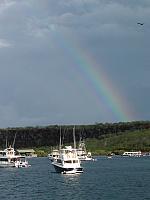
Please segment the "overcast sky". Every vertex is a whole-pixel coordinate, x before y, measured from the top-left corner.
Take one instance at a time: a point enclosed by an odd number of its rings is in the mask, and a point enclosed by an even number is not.
[[[33,126],[55,124],[92,124],[98,122],[112,122],[136,120],[150,120],[150,24],[150,0],[0,0],[0,127]],[[144,23],[143,26],[136,24],[139,22]],[[99,75],[95,76],[98,71]]]

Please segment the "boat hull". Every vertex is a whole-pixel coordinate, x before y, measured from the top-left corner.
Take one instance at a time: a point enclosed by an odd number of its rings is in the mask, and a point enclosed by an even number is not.
[[[59,173],[67,172],[75,170],[77,174],[78,173],[82,173],[83,172],[83,168],[81,167],[73,169],[75,168],[66,168],[62,166],[54,165],[56,164],[52,163],[54,167],[56,172]]]
[[[92,158],[84,157],[86,158],[82,157],[79,157],[79,160],[82,161],[90,161],[94,159]]]
[[[14,163],[0,163],[0,168],[4,168],[15,167]]]

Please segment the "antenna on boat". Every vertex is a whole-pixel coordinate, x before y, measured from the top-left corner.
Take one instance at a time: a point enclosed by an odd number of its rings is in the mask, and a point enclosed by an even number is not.
[[[73,128],[73,137],[74,145],[74,149],[76,149],[76,145],[75,132],[75,125]]]
[[[15,132],[14,140],[12,146],[14,148],[16,138],[16,134]]]
[[[64,128],[63,134],[62,137],[62,141],[61,142],[63,147],[64,140],[64,137],[67,131],[67,128]]]
[[[59,147],[59,151],[61,148],[61,125],[60,127],[60,138]]]
[[[80,132],[79,144],[80,142],[80,145],[83,139],[83,128]]]
[[[7,136],[6,139],[6,150],[8,146]]]

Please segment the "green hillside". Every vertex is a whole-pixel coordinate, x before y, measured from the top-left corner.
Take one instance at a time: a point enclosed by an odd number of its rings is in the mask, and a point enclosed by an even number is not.
[[[131,122],[105,123],[98,123],[86,125],[76,125],[75,128],[76,142],[78,143],[81,137],[86,142],[87,148],[90,151],[95,155],[106,154],[113,152],[120,155],[123,151],[132,150],[138,150],[150,152],[150,121],[133,121]],[[58,148],[60,137],[60,125],[48,125],[50,126],[24,127],[14,127],[10,128],[0,129],[0,148],[3,149],[5,148],[6,140],[7,138],[8,145],[12,144],[16,137],[15,144],[15,149],[26,149],[31,148],[35,149],[37,154],[40,156],[44,156],[48,154],[53,148]],[[62,144],[71,144],[73,141],[73,133],[72,135],[74,125],[61,125]]]
[[[103,154],[108,154],[112,152],[116,153],[117,154],[122,154],[122,152],[127,151],[135,150],[136,151],[140,150],[143,151],[150,152],[150,129],[146,130],[129,132],[126,132],[119,135],[108,135],[104,138],[99,140],[97,139],[87,139],[86,141],[87,149],[96,155]]]
[[[102,139],[98,139],[94,138],[92,139],[90,138],[86,139],[86,144],[87,150],[92,152],[92,155],[108,155],[112,153],[118,154],[122,154],[125,151],[137,151],[141,150],[143,152],[150,152],[150,129],[147,130],[137,131],[136,131],[121,133],[118,134],[120,135],[115,135],[113,134],[107,135]],[[51,149],[49,146],[45,147],[35,148],[36,152],[39,156],[47,156],[48,153],[50,153]]]

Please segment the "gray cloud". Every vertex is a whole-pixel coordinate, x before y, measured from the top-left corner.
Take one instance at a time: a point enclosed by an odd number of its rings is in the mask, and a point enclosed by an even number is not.
[[[98,99],[88,85],[88,81],[85,76],[78,72],[79,64],[79,56],[77,51],[74,55],[73,43],[79,47],[80,51],[91,56],[97,64],[101,66],[113,83],[128,106],[135,114],[132,118],[133,120],[142,119],[150,119],[148,104],[150,97],[147,93],[150,86],[149,78],[150,48],[149,36],[150,32],[150,0],[114,0],[56,0],[58,1],[48,0],[43,1],[37,0],[6,0],[0,2],[0,58],[1,62],[0,69],[0,127],[15,126],[41,125],[57,123],[92,123],[100,121],[105,122],[122,120],[115,115],[114,111],[109,109],[109,105],[105,102],[102,103],[102,97]],[[144,22],[144,26],[138,26],[136,22]],[[88,61],[83,58],[83,62],[88,63]]]
[[[0,5],[0,13],[3,13],[4,12],[15,4],[15,1],[13,0],[1,0]]]
[[[0,48],[12,47],[11,46],[13,45],[11,43],[3,39],[0,39]]]

